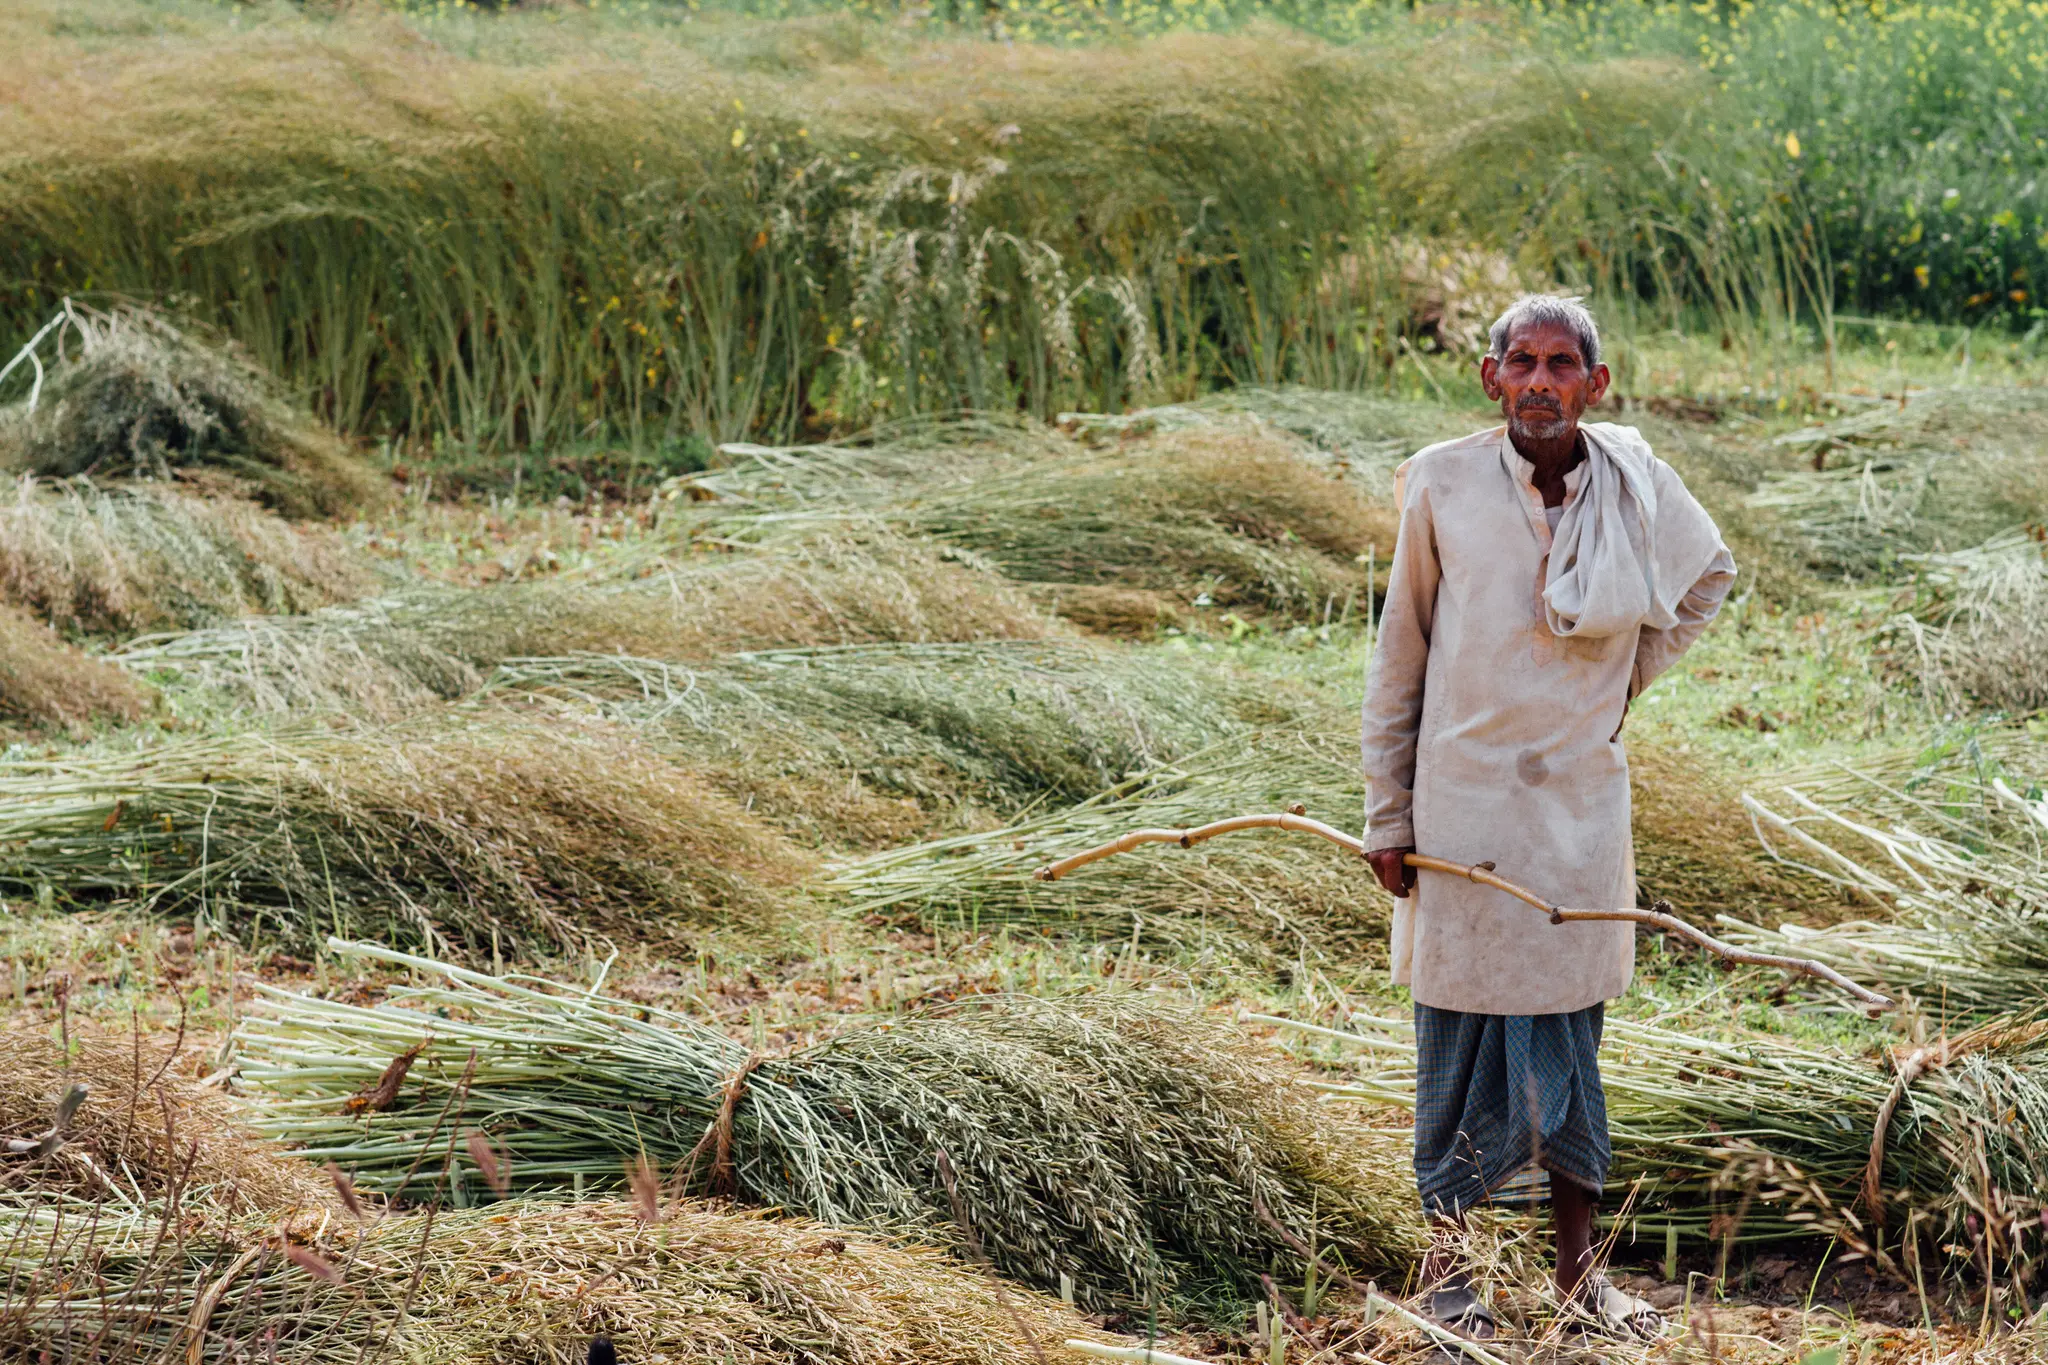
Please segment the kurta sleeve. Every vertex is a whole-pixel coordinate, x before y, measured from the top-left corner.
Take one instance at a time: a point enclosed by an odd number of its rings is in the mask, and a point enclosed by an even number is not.
[[[1723,546],[1697,581],[1673,611],[1677,623],[1666,629],[1645,628],[1640,631],[1629,694],[1633,700],[1687,651],[1716,616],[1736,578],[1736,566],[1730,552]]]
[[[1362,759],[1367,780],[1366,845],[1372,850],[1413,846],[1412,795],[1424,699],[1424,687],[1440,574],[1428,489],[1404,480],[1403,507],[1390,572],[1388,590],[1374,651],[1363,710]]]

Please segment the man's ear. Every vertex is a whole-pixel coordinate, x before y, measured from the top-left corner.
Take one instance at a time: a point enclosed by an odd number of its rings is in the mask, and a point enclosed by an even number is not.
[[[1587,407],[1595,407],[1602,401],[1611,383],[1611,374],[1605,363],[1597,364],[1589,378]]]
[[[1480,362],[1480,376],[1483,390],[1489,400],[1498,401],[1502,398],[1502,391],[1498,380],[1499,358],[1487,354]]]

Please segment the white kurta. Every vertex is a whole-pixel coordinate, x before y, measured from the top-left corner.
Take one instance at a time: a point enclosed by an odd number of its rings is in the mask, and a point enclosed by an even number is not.
[[[1621,731],[1628,703],[1690,646],[1717,611],[1734,578],[1734,562],[1705,511],[1632,428],[1585,424],[1586,440],[1632,466],[1656,493],[1653,560],[1675,624],[1663,630],[1637,627],[1602,636],[1553,634],[1543,598],[1553,535],[1533,473],[1501,427],[1428,448],[1404,463],[1396,480],[1402,519],[1364,708],[1363,757],[1368,784],[1367,847],[1407,847],[1461,863],[1495,862],[1498,873],[1566,907],[1611,908],[1635,904],[1628,773]],[[1634,926],[1623,922],[1552,925],[1539,912],[1495,890],[1443,874],[1421,872],[1410,898],[1395,901],[1392,968],[1420,1004],[1504,1016],[1569,1012],[1622,994],[1633,971]],[[1585,483],[1583,463],[1566,476],[1568,508]]]

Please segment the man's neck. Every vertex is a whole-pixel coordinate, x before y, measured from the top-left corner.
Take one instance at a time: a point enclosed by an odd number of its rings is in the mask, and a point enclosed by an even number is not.
[[[1532,484],[1543,494],[1546,506],[1558,506],[1564,499],[1564,476],[1584,459],[1584,452],[1579,428],[1575,425],[1567,434],[1547,440],[1522,436],[1510,431],[1510,439],[1518,453],[1533,466]]]

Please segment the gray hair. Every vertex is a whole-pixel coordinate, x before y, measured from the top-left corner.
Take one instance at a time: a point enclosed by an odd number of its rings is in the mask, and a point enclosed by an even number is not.
[[[1496,359],[1504,359],[1508,340],[1516,328],[1531,324],[1559,324],[1574,333],[1588,369],[1599,363],[1600,343],[1598,324],[1579,296],[1531,294],[1518,299],[1495,321],[1490,329],[1488,355]]]

